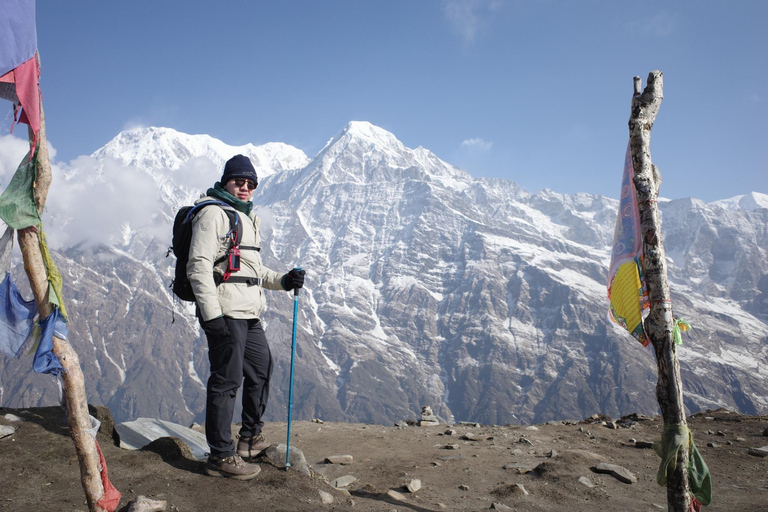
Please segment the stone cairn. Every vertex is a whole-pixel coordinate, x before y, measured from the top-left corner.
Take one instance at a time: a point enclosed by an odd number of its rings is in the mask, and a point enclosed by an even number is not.
[[[430,406],[423,406],[421,412],[421,418],[419,422],[419,426],[438,426],[439,424],[438,418],[434,415],[432,410]]]

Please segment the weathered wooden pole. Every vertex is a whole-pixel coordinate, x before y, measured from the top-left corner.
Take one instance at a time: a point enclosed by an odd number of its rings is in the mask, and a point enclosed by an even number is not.
[[[662,179],[659,170],[651,161],[650,146],[651,130],[663,98],[663,74],[659,71],[652,71],[648,76],[646,89],[641,93],[641,77],[634,77],[634,92],[629,123],[631,153],[643,244],[643,268],[651,311],[644,322],[645,331],[655,350],[658,374],[656,393],[663,417],[666,436],[669,429],[682,427],[687,428],[679,363],[676,353],[673,335],[675,324],[672,309],[657,200]],[[688,512],[692,501],[688,474],[689,446],[687,442],[678,449],[675,468],[667,474],[667,488],[668,510],[672,512]]]
[[[78,356],[67,341],[53,336],[53,350],[64,370],[62,374],[63,387],[67,410],[67,420],[70,434],[73,440],[80,465],[81,479],[90,512],[105,512],[97,503],[105,495],[100,472],[99,457],[95,439],[89,433],[91,426],[85,390],[84,378],[79,362]],[[48,300],[48,276],[40,245],[40,236],[35,226],[17,231],[17,236],[24,263],[24,267],[32,289],[41,319],[46,318],[52,311],[52,307]],[[45,121],[41,97],[40,102],[40,127],[37,144],[37,175],[35,185],[35,200],[38,212],[42,215],[51,181],[51,169],[46,140]],[[30,128],[30,139],[34,136]]]

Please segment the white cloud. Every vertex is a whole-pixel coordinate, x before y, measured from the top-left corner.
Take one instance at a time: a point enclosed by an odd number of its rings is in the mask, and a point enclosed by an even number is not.
[[[467,42],[473,42],[478,33],[484,27],[487,17],[502,6],[498,0],[444,0],[444,10],[446,18],[456,32]]]
[[[151,176],[135,167],[123,166],[108,158],[101,162],[89,156],[80,156],[73,160],[69,166],[52,165],[53,180],[49,194],[44,222],[52,227],[46,231],[52,247],[56,248],[76,244],[84,241],[100,243],[121,245],[125,228],[135,229],[152,225],[152,217],[161,208],[160,189]]]
[[[477,149],[481,150],[486,151],[490,150],[494,142],[486,141],[480,138],[473,138],[464,140],[461,144],[462,147]]]

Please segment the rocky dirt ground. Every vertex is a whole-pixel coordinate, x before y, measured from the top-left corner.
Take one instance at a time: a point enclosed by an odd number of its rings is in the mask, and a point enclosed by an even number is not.
[[[666,509],[666,490],[654,482],[660,459],[651,449],[637,446],[660,439],[662,424],[660,418],[636,418],[632,421],[602,423],[607,418],[594,418],[578,422],[559,422],[531,427],[464,424],[423,427],[304,422],[293,422],[291,446],[302,450],[314,474],[309,476],[264,464],[258,478],[244,482],[209,477],[203,474],[204,463],[184,456],[175,446],[160,442],[153,448],[133,452],[116,447],[107,421],[98,436],[108,464],[110,479],[123,496],[117,509],[124,512],[139,495],[166,502],[168,511],[223,511],[258,510],[281,511],[476,511],[489,509],[527,511],[654,511]],[[20,410],[0,409],[0,425],[12,426],[16,432],[0,440],[0,511],[86,511],[77,458],[60,408],[36,408]],[[705,511],[768,511],[768,458],[749,454],[749,449],[768,446],[768,417],[752,417],[721,410],[695,414],[688,420],[697,444],[711,470],[714,493],[713,503]],[[619,465],[636,477],[635,483],[625,483],[610,474],[596,473],[593,468],[601,462]],[[269,424],[264,432],[272,442],[285,442],[285,424]],[[326,464],[326,457],[351,454],[352,464]],[[347,475],[356,479],[342,489],[335,489],[330,482]]]

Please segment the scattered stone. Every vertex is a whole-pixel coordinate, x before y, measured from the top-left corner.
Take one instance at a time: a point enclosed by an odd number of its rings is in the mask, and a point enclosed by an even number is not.
[[[530,446],[533,446],[533,443],[529,440],[527,438],[521,437],[518,441],[519,444],[526,444]]]
[[[477,428],[478,428],[481,426],[480,424],[475,422],[470,422],[462,421],[458,424],[460,425],[467,426],[471,426]]]
[[[449,450],[457,450],[461,447],[460,446],[459,444],[449,444],[444,446],[444,449]]]
[[[119,433],[120,442],[119,447],[130,450],[139,450],[153,441],[165,437],[173,437],[181,439],[189,448],[197,460],[207,459],[208,445],[204,434],[171,422],[153,418],[139,418],[133,421],[126,422],[115,425],[115,430]]]
[[[512,492],[524,495],[528,495],[530,493],[524,488],[523,484],[517,483],[516,483],[512,485],[511,484],[510,489]]]
[[[579,432],[584,432],[584,428],[580,426],[578,429]]]
[[[311,420],[313,423],[322,424],[324,423],[324,421],[318,418],[314,418]]]
[[[437,503],[437,506],[442,509],[446,509],[447,507],[447,505],[443,503]]]
[[[749,448],[748,450],[748,454],[754,456],[764,458],[764,457],[768,457],[768,446],[764,446],[766,447],[758,448]]]
[[[389,497],[395,500],[400,501],[405,501],[407,500],[406,496],[399,492],[394,490],[388,490],[386,494]]]
[[[549,421],[545,424],[548,425],[554,426],[558,425],[562,425],[564,423],[561,421]]]
[[[485,435],[477,435],[473,433],[467,433],[461,437],[461,439],[478,442],[493,439],[493,437]]]
[[[408,482],[407,482],[405,486],[407,490],[411,493],[414,493],[421,489],[422,485],[420,479],[413,479]]]
[[[707,447],[712,448],[720,448],[721,446],[720,444],[712,442],[708,442],[707,445]]]
[[[287,446],[283,443],[279,443],[269,446],[261,457],[262,461],[270,464],[278,468],[285,468]],[[311,475],[311,470],[302,451],[291,445],[289,459],[290,469],[306,475]]]
[[[553,449],[545,454],[546,457],[550,458],[554,458],[558,456],[558,452],[557,451]]]
[[[740,437],[736,437],[735,440],[737,442],[744,442],[747,440],[744,438]]]
[[[15,432],[15,428],[10,426],[0,425],[0,439],[13,435]]]
[[[497,502],[493,502],[490,508],[490,509],[495,510],[505,511],[509,511],[513,510],[512,508],[502,503]]]
[[[469,490],[469,486],[463,484],[458,486],[459,489],[465,491]]]
[[[332,504],[334,501],[334,497],[330,493],[320,490],[319,491],[320,499],[323,504]]]
[[[766,427],[763,432],[763,436],[766,437],[768,437],[768,427]]]
[[[610,429],[614,429],[614,430],[618,429],[616,422],[612,421],[608,421],[610,422],[605,422],[605,426]]]
[[[586,477],[582,476],[577,480],[582,484],[586,486],[586,487],[593,488],[595,487],[594,483],[589,479]]]
[[[532,425],[527,427],[526,426],[525,430],[530,431],[537,431],[539,430],[537,426]]]
[[[458,431],[451,429],[449,429],[444,432],[444,435],[448,436],[452,436],[456,434],[457,432]]]
[[[166,501],[153,500],[149,499],[142,495],[139,495],[137,499],[131,502],[126,512],[162,512],[166,510],[167,505]]]
[[[638,441],[634,438],[630,438],[628,441],[629,444],[631,444],[635,445],[637,442]]]
[[[708,430],[707,433],[709,435],[714,435],[715,433],[714,431],[710,430]]]
[[[510,448],[512,454],[515,455],[523,455],[523,451],[522,450],[518,448],[513,448],[515,449]]]
[[[22,421],[23,419],[18,416],[17,416],[13,414],[9,413],[3,416],[3,418],[7,421],[14,422]]]
[[[462,459],[462,455],[450,455],[452,456],[448,456],[440,457],[440,460],[444,461],[457,460]]]
[[[596,472],[608,474],[624,483],[631,484],[636,482],[637,480],[636,476],[626,469],[618,465],[607,463],[599,463],[591,469]]]
[[[350,475],[347,475],[337,478],[330,483],[335,488],[341,488],[346,487],[353,483],[353,482],[357,481],[356,477]]]
[[[430,406],[423,406],[421,413],[421,418],[419,422],[419,426],[435,426],[439,425],[439,421],[434,414]]]
[[[642,441],[636,441],[635,443],[635,447],[641,449],[649,449],[653,448],[653,444],[652,442]]]
[[[663,510],[668,510],[668,507],[663,506],[659,504],[655,504],[654,502],[653,506],[658,509]]]
[[[716,435],[721,437],[725,437],[727,435],[724,432],[720,431],[719,430],[716,434]]]
[[[724,443],[729,446],[733,445],[733,442],[729,440]]]
[[[409,424],[405,421],[401,420],[397,422],[393,425],[401,429],[406,428],[408,425]]]
[[[348,465],[353,463],[353,455],[331,455],[333,456],[326,457],[324,461],[325,463],[330,464]]]
[[[715,419],[714,417],[709,416],[705,416],[704,419],[708,421],[711,421]]]
[[[533,471],[533,467],[531,465],[523,463],[509,463],[504,466],[504,470],[513,470],[520,474],[524,474]]]

